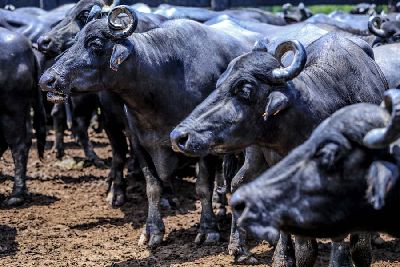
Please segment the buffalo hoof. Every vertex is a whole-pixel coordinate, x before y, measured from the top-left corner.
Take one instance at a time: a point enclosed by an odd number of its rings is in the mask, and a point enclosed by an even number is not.
[[[207,245],[212,245],[218,243],[220,239],[220,234],[217,232],[211,232],[207,233],[198,233],[195,239],[195,243],[198,245],[204,244]]]
[[[112,183],[111,187],[107,195],[107,197],[106,199],[110,206],[114,207],[114,208],[122,206],[125,202],[125,195],[123,190],[121,189],[116,189],[116,186],[115,188],[114,183]]]
[[[172,206],[170,203],[171,202],[167,199],[169,198],[166,198],[162,197],[160,201],[160,204],[161,208],[165,209],[166,210],[171,210]]]
[[[328,265],[331,267],[351,267],[353,266],[350,252],[350,248],[348,244],[343,242],[333,242],[331,248],[330,264]]]
[[[95,159],[91,159],[90,161],[98,168],[103,168],[105,165],[104,161],[100,160],[102,159],[97,158]]]
[[[57,149],[56,152],[56,157],[59,161],[60,160],[64,157],[65,154],[63,149]]]
[[[156,247],[162,243],[164,234],[162,233],[157,233],[149,234],[144,231],[141,235],[139,239],[138,245],[143,246],[147,246],[151,248],[155,248]]]
[[[12,196],[4,200],[3,204],[6,206],[11,207],[15,206],[19,206],[23,204],[25,200],[25,197],[21,195],[19,196]]]
[[[381,237],[379,233],[374,233],[372,236],[372,237],[371,241],[373,245],[378,246],[380,246],[384,244],[385,242],[383,238]]]
[[[242,264],[251,265],[256,264],[259,262],[258,261],[245,247],[235,243],[230,243],[228,247],[228,251],[230,255],[234,256],[234,259],[235,263]]]

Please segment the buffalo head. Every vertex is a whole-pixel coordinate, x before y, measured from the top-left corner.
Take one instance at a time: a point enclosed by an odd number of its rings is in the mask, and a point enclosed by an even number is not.
[[[306,8],[304,4],[305,3],[300,3],[297,7],[293,7],[290,3],[287,3],[282,6],[284,18],[286,22],[291,23],[295,23],[303,21],[307,19],[313,15],[313,14],[310,9]]]
[[[121,72],[116,73],[121,64],[129,57],[133,47],[132,43],[127,39],[136,29],[138,22],[136,14],[129,6],[117,6],[110,11],[107,18],[99,19],[89,22],[77,36],[76,41],[72,47],[59,56],[55,64],[44,73],[39,82],[42,90],[48,91],[48,99],[53,102],[61,102],[65,100],[70,93],[82,93],[103,90],[115,86],[116,81],[115,76]]]
[[[306,62],[307,56],[303,45],[297,41],[286,41],[279,44],[276,49],[274,54],[270,54],[267,50],[264,41],[260,41],[251,52],[245,54],[233,60],[217,82],[217,89],[180,124],[171,132],[171,139],[174,150],[189,154],[199,155],[206,154],[210,152],[223,153],[242,149],[260,139],[264,139],[265,129],[274,129],[278,129],[276,118],[282,116],[286,118],[293,112],[302,113],[296,108],[291,108],[291,100],[295,97],[296,93],[290,85],[292,79],[302,71]],[[285,68],[281,62],[283,55],[287,52],[294,52],[293,61]],[[272,130],[270,130],[269,135],[277,134]]]
[[[400,42],[400,21],[396,19],[397,20],[390,20],[387,18],[376,15],[369,18],[368,24],[368,28],[371,33],[377,36],[377,40],[373,44],[373,46],[378,46],[384,44]]]
[[[398,178],[399,174],[398,163],[398,147],[394,147],[395,153],[389,151],[389,145],[400,137],[400,90],[389,90],[385,96],[385,108],[365,103],[348,106],[336,112],[319,126],[305,143],[294,150],[284,159],[254,181],[238,189],[230,200],[240,225],[247,228],[257,236],[262,237],[273,229],[278,229],[300,235],[318,237],[330,237],[358,230],[380,230],[398,234],[397,225],[390,217],[395,215],[388,209],[397,210],[399,198]]]
[[[119,0],[81,0],[69,11],[65,18],[61,21],[49,32],[39,38],[38,43],[38,48],[43,52],[52,56],[59,54],[68,48],[73,44],[76,35],[83,27],[89,21],[103,13],[107,14],[110,10],[118,4]]]

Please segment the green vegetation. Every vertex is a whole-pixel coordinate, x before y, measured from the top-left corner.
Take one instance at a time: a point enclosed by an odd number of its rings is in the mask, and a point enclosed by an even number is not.
[[[352,9],[353,5],[312,5],[310,6],[306,6],[315,14],[320,13],[324,13],[328,14],[334,11],[343,11],[348,12]],[[266,7],[263,9],[274,12],[278,12],[282,11],[282,7],[280,6],[269,6],[271,7]],[[380,12],[383,10],[387,13],[387,6],[385,5],[380,5],[377,7],[377,11]]]

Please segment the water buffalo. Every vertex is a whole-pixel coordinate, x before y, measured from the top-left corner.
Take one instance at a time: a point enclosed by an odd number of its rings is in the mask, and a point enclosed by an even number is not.
[[[83,28],[86,23],[92,19],[96,12],[101,12],[106,13],[118,4],[119,0],[110,1],[104,0],[81,0],[74,6],[62,21],[45,34],[42,35],[38,42],[39,49],[45,53],[55,56],[71,46],[77,33]],[[164,17],[152,14],[145,14],[138,12],[138,25],[136,31],[139,32],[143,32],[156,27],[164,21],[166,20]]]
[[[68,10],[67,8],[62,8],[64,9],[55,10],[43,13],[44,14],[38,15],[33,14],[26,12],[11,11],[5,10],[0,10],[0,18],[8,24],[2,25],[10,30],[20,33],[24,35],[34,43],[36,43],[38,39],[43,33],[48,31],[62,19],[65,15]]]
[[[400,90],[392,89],[385,93],[384,107],[364,103],[348,106],[336,112],[317,127],[306,142],[294,150],[283,160],[254,181],[237,190],[232,197],[231,204],[239,219],[239,223],[260,237],[271,229],[281,229],[288,232],[306,236],[321,237],[332,237],[354,231],[385,231],[400,238],[399,218],[393,215],[400,202],[399,165],[400,148],[396,145],[392,150],[388,147],[400,137],[399,122]]]
[[[369,15],[355,15],[337,11],[332,13],[328,15],[324,14],[317,14],[304,21],[310,23],[318,23],[332,25],[350,33],[358,35],[369,35],[370,33],[368,29],[368,23]]]
[[[36,130],[36,137],[39,157],[43,159],[44,148],[46,135],[45,126],[45,116],[39,90],[37,84],[37,68],[34,55],[31,48],[31,43],[23,36],[0,27],[0,49],[1,53],[0,60],[1,65],[0,72],[0,157],[9,147],[11,150],[15,167],[15,172],[14,183],[11,195],[5,201],[5,205],[15,205],[22,204],[27,193],[26,180],[26,176],[28,153],[31,146],[31,126],[30,111],[32,106],[34,109],[34,127]]]
[[[203,8],[192,7],[174,6],[166,4],[163,4],[158,7],[158,9],[153,13],[161,15],[169,19],[189,19],[194,20],[200,22],[205,22],[220,16],[226,15],[231,17],[235,19],[249,21],[258,22],[276,25],[285,25],[286,23],[283,17],[258,9],[254,8],[238,9],[227,10],[221,11],[214,11]]]
[[[303,21],[307,19],[313,15],[313,13],[309,9],[305,7],[304,3],[299,3],[298,7],[294,7],[289,3],[282,5],[283,13],[283,15],[286,22],[291,23],[295,23]]]
[[[400,43],[392,43],[394,44],[389,44],[382,46],[374,47],[373,49],[375,57],[375,60],[385,76],[389,86],[389,88],[400,88],[400,76],[398,72],[400,68],[400,63],[398,59],[400,55]]]
[[[377,39],[372,46],[376,46],[384,44],[400,42],[400,21],[396,19],[390,19],[386,17],[376,16],[370,16],[368,23],[368,27],[369,31],[377,37]]]
[[[343,106],[359,102],[379,103],[387,84],[383,74],[372,58],[373,53],[370,47],[352,38],[346,38],[336,33],[329,33],[311,43],[306,50],[298,41],[285,41],[275,48],[274,44],[259,44],[254,50],[239,57],[232,61],[217,83],[217,89],[182,122],[171,132],[171,138],[174,149],[190,155],[205,155],[211,153],[225,153],[242,150],[248,146],[254,144],[274,150],[283,156],[306,140],[314,128],[325,118]],[[285,67],[282,66],[282,56],[290,50],[295,54],[293,62]],[[332,59],[336,60],[337,64],[332,64]]]
[[[44,73],[40,80],[41,89],[51,92],[57,99],[66,99],[68,95],[105,90],[115,92],[123,99],[130,114],[142,150],[149,164],[142,168],[146,178],[149,204],[148,219],[139,243],[147,243],[151,246],[158,245],[162,240],[164,233],[164,226],[160,212],[161,182],[166,183],[182,161],[182,156],[172,152],[169,134],[173,127],[186,116],[213,90],[215,82],[231,60],[241,54],[250,50],[254,40],[261,36],[244,30],[238,31],[220,30],[188,20],[167,21],[158,28],[144,33],[134,33],[138,20],[134,12],[125,6],[117,6],[110,13],[108,18],[98,19],[87,24],[78,34],[74,45],[59,57],[56,63]],[[202,211],[199,234],[196,241],[214,242],[219,239],[216,221],[211,205],[213,169],[209,156],[201,159],[197,185],[197,191],[202,203]],[[122,12],[127,18],[125,26],[116,22],[115,18]],[[250,36],[254,36],[252,40],[248,40]]]
[[[98,161],[97,157],[87,136],[87,130],[90,120],[92,110],[98,106],[96,100],[100,102],[101,109],[104,115],[105,129],[111,144],[113,156],[112,159],[112,164],[109,176],[109,188],[107,198],[108,202],[113,206],[121,206],[125,201],[125,181],[123,178],[123,170],[126,162],[127,144],[125,136],[122,132],[130,133],[126,127],[125,116],[123,110],[123,101],[117,96],[110,92],[102,92],[98,94],[93,94],[73,96],[70,98],[73,113],[83,115],[74,118],[75,123],[79,128],[78,134],[84,149],[86,157],[94,162]],[[50,31],[40,37],[38,43],[39,49],[50,58],[58,55],[73,44],[76,35],[90,19],[89,16],[99,16],[95,13],[105,13],[118,3],[118,1],[108,3],[104,1],[92,0],[81,0],[74,6],[65,18]],[[165,19],[161,16],[150,14],[142,14],[137,12],[139,20],[136,32],[144,32],[157,27]],[[64,125],[63,120],[56,120],[62,123],[57,125],[56,129],[61,128],[58,132],[56,145],[57,155],[62,156],[63,147],[62,145],[63,129]],[[136,172],[133,159],[135,158],[132,148],[130,151],[131,159],[130,170]],[[63,105],[59,110],[61,114],[64,109]]]
[[[40,36],[47,32],[63,18],[70,7],[70,4],[57,9],[43,13],[38,16],[26,9],[21,11],[16,10],[12,12],[1,10],[0,17],[2,22],[1,25],[12,31],[23,34],[33,43],[36,49],[36,43],[40,41]],[[78,143],[80,143],[84,149],[86,158],[97,164],[102,164],[94,151],[92,146],[88,138],[87,130],[92,115],[98,105],[97,96],[83,96],[71,99],[71,112],[73,116],[71,121],[73,131],[77,138]],[[65,125],[66,112],[63,104],[58,103],[51,107],[51,115],[53,119],[54,128],[56,132],[55,146],[57,159],[64,157],[64,150],[63,141]],[[52,64],[43,55],[34,49],[35,55],[39,65],[38,76],[44,69],[46,64]],[[82,105],[83,102],[89,102],[90,104]]]
[[[355,6],[354,6],[350,12],[350,14],[367,15],[372,15],[376,14],[376,5],[374,4],[364,3],[360,3]]]

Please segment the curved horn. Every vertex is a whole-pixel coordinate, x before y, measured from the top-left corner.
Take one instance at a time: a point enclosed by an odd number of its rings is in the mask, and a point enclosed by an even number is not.
[[[381,30],[382,20],[380,16],[371,16],[368,21],[368,28],[370,32],[379,37],[380,37],[384,38],[388,36],[387,32],[385,32],[382,28]]]
[[[398,139],[400,138],[400,90],[396,89],[392,89],[385,92],[384,97],[384,106],[391,114],[391,120],[386,128],[373,129],[366,134],[363,140],[364,145],[370,148],[376,149],[377,148],[383,148],[387,147]]]
[[[120,0],[114,0],[110,6],[112,8],[113,8],[119,5],[120,4]]]
[[[132,34],[136,29],[138,23],[138,19],[135,11],[130,7],[125,5],[120,5],[122,6],[117,6],[115,7],[109,12],[108,17],[108,24],[111,31],[115,38],[121,39],[126,38]],[[126,24],[123,22],[117,22],[117,19],[120,14],[126,14],[128,17],[128,23]]]
[[[96,19],[100,18],[102,10],[102,8],[98,5],[94,5],[91,10],[86,20],[86,24],[94,19]]]
[[[277,68],[272,71],[272,77],[274,81],[280,82],[284,82],[291,79],[295,78],[304,68],[307,58],[307,54],[303,46],[300,42],[296,40],[286,41],[278,45],[275,52],[275,57],[282,65],[281,59],[284,54],[289,51],[294,52],[294,57],[292,62],[290,66],[286,67]]]
[[[291,3],[287,3],[283,5],[282,8],[284,14],[287,14],[290,9],[291,7],[292,9],[292,4]]]

